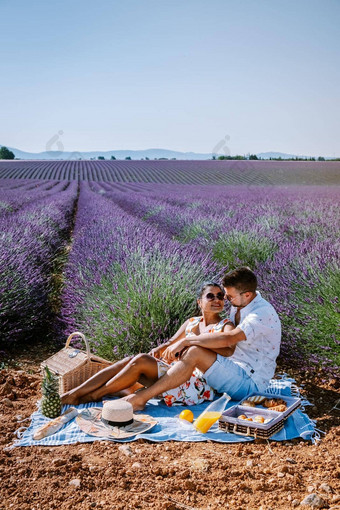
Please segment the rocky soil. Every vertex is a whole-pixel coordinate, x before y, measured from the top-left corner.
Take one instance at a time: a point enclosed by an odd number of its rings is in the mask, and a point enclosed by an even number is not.
[[[301,440],[279,443],[268,441],[244,444],[192,443],[169,442],[156,444],[141,440],[124,445],[108,442],[98,442],[56,447],[27,447],[7,449],[14,439],[14,431],[30,421],[22,421],[31,415],[40,396],[40,378],[39,363],[51,354],[49,346],[35,346],[9,361],[4,369],[0,371],[0,474],[1,480],[0,509],[38,510],[43,509],[106,509],[205,510],[209,509],[260,510],[301,508],[306,509],[317,508],[340,509],[340,398],[336,381],[314,380],[306,373],[304,382],[298,373],[290,372],[299,384],[303,383],[302,392],[314,405],[308,409],[309,416],[317,421],[317,428],[324,431],[316,444]]]

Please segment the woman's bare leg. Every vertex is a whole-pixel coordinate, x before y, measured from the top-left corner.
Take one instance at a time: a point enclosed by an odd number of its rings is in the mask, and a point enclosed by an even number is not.
[[[140,354],[132,359],[113,377],[100,387],[82,397],[80,402],[97,401],[109,394],[116,394],[131,387],[137,383],[141,383],[144,387],[148,387],[158,380],[158,365],[156,359],[150,355],[146,354]]]
[[[61,400],[63,404],[71,404],[76,405],[80,403],[80,399],[93,391],[98,389],[111,379],[123,369],[133,358],[132,355],[131,357],[125,358],[102,370],[83,383],[77,387],[65,393],[61,396]]]
[[[131,403],[135,411],[143,409],[148,400],[166,391],[177,387],[189,380],[194,369],[197,368],[205,373],[216,360],[217,355],[213,351],[197,346],[190,346],[177,362],[161,377],[151,385],[135,393],[124,398]]]

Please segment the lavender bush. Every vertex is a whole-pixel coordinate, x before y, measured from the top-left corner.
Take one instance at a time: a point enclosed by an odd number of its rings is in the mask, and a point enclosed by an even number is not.
[[[207,254],[198,252],[190,246],[184,246],[143,222],[125,213],[104,196],[92,193],[86,184],[82,183],[79,199],[77,220],[75,225],[73,247],[65,273],[65,284],[63,297],[64,305],[62,312],[66,334],[79,328],[89,336],[93,348],[102,355],[110,359],[128,354],[149,350],[160,341],[171,336],[182,322],[195,311],[195,290],[198,283],[206,277],[215,275],[219,270]]]

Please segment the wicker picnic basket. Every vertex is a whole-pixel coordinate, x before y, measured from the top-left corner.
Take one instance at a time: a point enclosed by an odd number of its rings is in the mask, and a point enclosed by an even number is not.
[[[223,431],[240,435],[248,437],[253,437],[256,439],[266,439],[270,437],[280,431],[284,426],[284,419],[283,419],[277,423],[273,426],[265,430],[261,430],[261,428],[257,426],[248,426],[237,424],[233,424],[223,420],[219,421],[219,429]]]
[[[286,419],[301,406],[301,399],[296,397],[288,396],[283,396],[287,406],[286,411],[282,412],[273,411],[269,408],[264,408],[258,405],[257,409],[241,405],[235,405],[224,411],[219,421],[219,429],[226,432],[248,437],[253,437],[256,439],[266,439],[277,433],[284,427]],[[242,414],[255,415],[259,413],[265,418],[270,418],[268,423],[245,422],[237,417]],[[276,394],[266,393],[262,394],[269,398],[277,398]],[[253,395],[253,394],[247,396],[245,400]],[[255,395],[261,395],[256,393]]]
[[[104,368],[109,367],[112,363],[95,355],[91,354],[89,344],[85,336],[79,332],[74,332],[68,337],[64,348],[57,353],[41,363],[41,368],[43,372],[46,365],[51,372],[58,376],[59,380],[59,393],[62,394],[76,387]],[[81,350],[70,347],[70,341],[76,336],[80,336],[84,342],[86,347],[86,351]]]

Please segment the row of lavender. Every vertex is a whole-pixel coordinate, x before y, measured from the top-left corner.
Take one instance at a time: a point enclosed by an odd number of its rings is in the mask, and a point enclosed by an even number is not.
[[[60,183],[49,182],[32,190],[26,185],[20,192],[11,190],[11,186],[2,185],[1,195],[6,205],[0,218],[1,243],[0,248],[0,336],[2,343],[35,338],[41,332],[45,339],[51,331],[60,285],[56,278],[63,249],[67,243],[77,196],[77,183],[60,182]]]
[[[56,194],[57,192],[66,190],[70,183],[71,182],[59,181],[18,181],[6,179],[0,181],[0,217],[17,211],[23,206],[40,200]]]
[[[168,250],[179,246],[182,262],[180,278],[187,283],[185,262],[195,260],[196,268],[202,255],[213,264],[215,273],[242,264],[251,265],[258,274],[262,293],[272,302],[280,314],[284,326],[283,357],[302,361],[309,353],[312,361],[334,367],[339,361],[339,350],[336,338],[339,286],[338,254],[339,250],[339,213],[337,205],[337,191],[329,188],[301,188],[297,189],[273,188],[257,188],[171,187],[150,192],[117,191],[108,183],[92,183],[92,207],[100,207],[95,216],[102,218],[101,206],[106,210],[106,233],[119,226],[121,242],[115,240],[108,249],[113,255],[117,250],[126,255],[134,252],[130,244],[142,246],[152,254],[152,246],[145,247],[145,231],[152,232],[153,239],[160,237]],[[140,320],[140,313],[150,313],[148,300],[138,309],[134,288],[139,292],[139,279],[153,269],[152,261],[147,268],[136,260],[120,273],[121,287],[115,287],[114,293],[119,301],[125,284],[129,287],[124,304],[131,306],[136,319]],[[127,331],[128,344],[134,338],[133,349],[138,341],[138,328],[131,334],[130,317],[126,318],[122,309],[119,321],[115,323],[116,311],[115,298],[107,296],[112,308],[112,323],[107,333],[103,328],[94,336],[101,344],[109,341],[113,346],[118,332],[121,344]],[[164,338],[174,331],[176,323],[164,330],[151,314],[152,323],[157,332],[156,336],[149,333],[150,345],[159,337]],[[85,245],[89,243],[91,253],[93,244],[101,246],[95,226],[90,237],[83,236],[84,252],[88,253]],[[100,318],[91,310],[88,331],[91,336],[93,323],[104,324],[106,313]],[[178,292],[172,294],[171,278],[163,290],[175,307]],[[190,290],[208,272],[196,270],[197,280],[187,285]],[[98,269],[103,263],[100,252],[92,265]],[[74,287],[69,296],[76,294],[84,285],[83,280]],[[121,230],[122,217],[130,226]],[[72,310],[72,316],[77,322],[77,312]],[[97,276],[98,289],[103,285]],[[88,287],[84,288],[84,295],[89,295]],[[85,261],[81,258],[81,268]],[[79,255],[74,253],[75,261]]]

